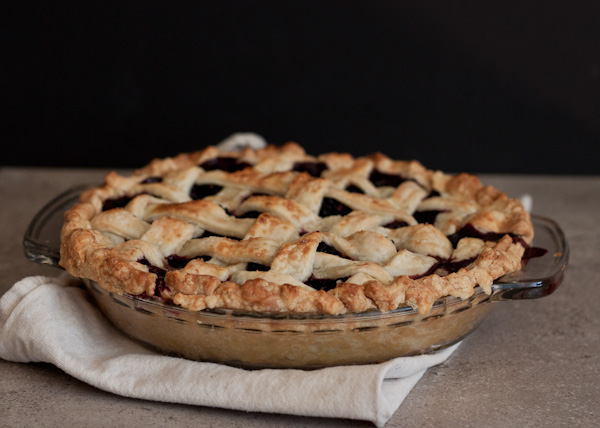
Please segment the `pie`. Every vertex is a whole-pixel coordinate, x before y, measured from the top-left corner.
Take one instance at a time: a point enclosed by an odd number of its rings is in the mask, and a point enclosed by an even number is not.
[[[408,304],[422,314],[429,312],[433,303],[444,296],[470,297],[478,285],[488,294],[495,279],[521,268],[522,259],[534,236],[530,216],[519,201],[490,186],[484,186],[476,176],[465,173],[453,175],[427,169],[417,161],[396,161],[380,153],[358,158],[346,153],[331,153],[311,156],[296,142],[278,146],[230,151],[211,146],[199,151],[154,161],[127,176],[109,172],[102,186],[84,191],[78,204],[67,212],[61,234],[61,266],[76,277],[88,279],[113,292],[157,300],[196,311],[217,308],[262,312],[291,312],[333,314],[389,311]]]

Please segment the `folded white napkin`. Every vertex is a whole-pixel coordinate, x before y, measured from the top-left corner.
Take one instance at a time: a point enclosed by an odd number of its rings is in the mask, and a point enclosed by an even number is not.
[[[152,400],[242,410],[300,415],[368,420],[380,427],[393,415],[409,392],[429,367],[441,363],[449,357],[458,345],[435,354],[399,358],[380,364],[336,367],[310,371],[269,369],[249,371],[211,363],[204,363],[160,355],[126,338],[111,325],[91,301],[91,296],[66,274],[58,278],[30,277],[17,282],[0,300],[0,358],[16,362],[48,362],[58,367],[73,377],[101,389],[124,396]]]

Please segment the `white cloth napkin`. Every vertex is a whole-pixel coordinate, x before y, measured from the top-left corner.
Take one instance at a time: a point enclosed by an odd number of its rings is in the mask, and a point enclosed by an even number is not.
[[[16,362],[49,362],[74,377],[95,387],[124,396],[150,400],[242,410],[300,415],[368,420],[381,427],[385,424],[428,368],[446,360],[459,345],[451,347],[436,354],[399,358],[380,364],[336,367],[310,371],[294,370],[244,370],[211,363],[204,363],[160,355],[128,339],[114,328],[94,305],[86,290],[78,286],[77,282],[66,275],[57,278],[43,277],[30,277],[17,282],[0,300],[0,358]]]

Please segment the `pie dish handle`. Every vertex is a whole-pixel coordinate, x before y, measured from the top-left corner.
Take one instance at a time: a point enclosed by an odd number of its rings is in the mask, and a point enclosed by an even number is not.
[[[527,251],[533,256],[527,259],[527,254],[521,270],[504,276],[493,283],[492,288],[491,300],[501,301],[539,298],[552,294],[562,282],[567,268],[569,257],[569,246],[564,232],[556,222],[543,216],[531,215],[535,233],[533,244]]]
[[[60,268],[63,268],[59,265],[60,253],[60,232],[64,219],[64,215],[67,210],[77,203],[83,190],[90,187],[90,185],[81,185],[69,189],[60,194],[47,203],[33,218],[26,230],[23,240],[23,245],[25,254],[28,259],[39,264]]]

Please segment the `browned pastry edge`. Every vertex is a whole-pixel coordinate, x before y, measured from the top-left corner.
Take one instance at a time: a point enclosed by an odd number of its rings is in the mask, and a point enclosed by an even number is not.
[[[378,281],[369,281],[362,284],[343,282],[330,291],[312,290],[285,283],[277,284],[260,278],[248,280],[242,284],[221,280],[211,275],[197,275],[176,270],[168,272],[165,278],[166,284],[176,290],[171,297],[174,303],[194,311],[210,308],[225,308],[264,312],[311,312],[333,314],[374,310],[389,311],[407,303],[421,313],[427,313],[435,301],[444,296],[469,297],[478,284],[489,294],[493,280],[520,268],[524,247],[507,234],[517,235],[528,245],[533,239],[533,229],[529,215],[519,202],[490,186],[483,186],[476,176],[464,173],[453,176],[424,169],[417,161],[393,161],[381,154],[370,157],[379,171],[411,177],[428,188],[449,194],[455,198],[476,201],[482,208],[470,217],[469,223],[481,229],[506,235],[497,242],[488,245],[470,265],[446,276],[432,274],[416,280],[402,274],[386,285]],[[114,251],[104,235],[90,227],[91,219],[102,211],[102,204],[105,199],[119,196],[128,189],[119,189],[120,176],[111,172],[102,187],[85,191],[77,205],[67,212],[61,234],[60,265],[74,276],[91,279],[110,291],[135,295],[153,295],[157,276],[137,261],[144,257],[143,249],[132,247],[128,253]],[[154,161],[132,175],[141,177],[160,176],[178,169],[197,165],[220,154],[216,148],[210,147],[202,151]],[[266,157],[275,152],[290,152],[298,159],[313,160],[297,144],[289,143],[279,148],[272,146],[256,152],[248,149],[234,155],[242,159],[255,160]],[[340,167],[357,165],[348,154],[328,154],[318,158]],[[493,213],[503,213],[502,219]]]

